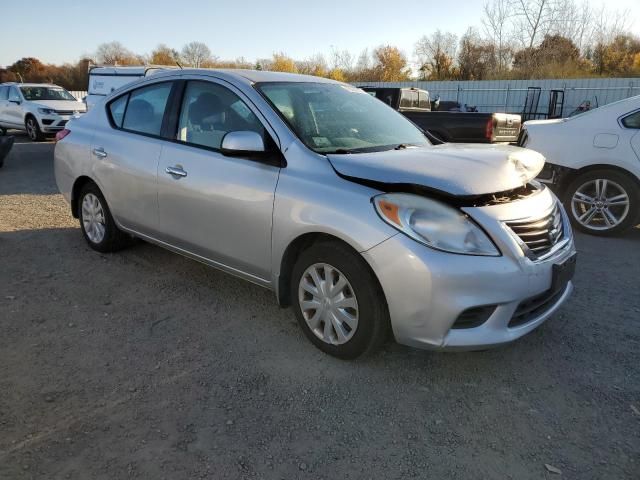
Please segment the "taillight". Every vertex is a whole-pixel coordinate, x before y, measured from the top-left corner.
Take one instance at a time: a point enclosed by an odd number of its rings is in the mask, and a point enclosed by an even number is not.
[[[485,131],[485,137],[490,141],[492,141],[493,137],[494,125],[494,121],[493,117],[490,117],[487,122],[486,124]]]
[[[55,137],[55,141],[57,142],[62,140],[63,139],[72,132],[66,128],[56,133]]]

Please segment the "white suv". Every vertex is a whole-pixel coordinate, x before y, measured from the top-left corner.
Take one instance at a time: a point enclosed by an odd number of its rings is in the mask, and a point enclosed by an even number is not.
[[[0,84],[0,133],[5,134],[7,128],[25,130],[32,141],[42,141],[46,134],[53,134],[63,129],[71,117],[86,112],[86,106],[62,87],[50,84],[8,83]]]

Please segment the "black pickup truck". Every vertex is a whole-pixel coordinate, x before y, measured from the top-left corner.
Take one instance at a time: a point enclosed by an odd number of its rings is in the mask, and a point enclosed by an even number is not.
[[[450,111],[432,111],[432,104],[428,91],[415,88],[389,88],[362,86],[360,88],[384,102],[404,115],[419,127],[438,140],[445,142],[472,143],[516,143],[521,129],[521,119],[520,115],[502,113],[489,113]]]

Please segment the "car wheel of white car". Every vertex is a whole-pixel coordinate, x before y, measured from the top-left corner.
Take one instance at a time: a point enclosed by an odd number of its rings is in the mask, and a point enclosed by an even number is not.
[[[612,170],[593,170],[582,174],[575,178],[569,185],[566,191],[565,206],[574,226],[581,231],[591,234],[605,236],[618,234],[634,226],[638,220],[638,210],[639,188],[635,181],[623,173]]]
[[[41,131],[37,121],[33,116],[29,116],[25,121],[25,127],[27,134],[32,141],[36,142],[41,141],[45,138]]]
[[[92,249],[104,253],[117,251],[127,245],[130,238],[117,227],[109,210],[107,203],[98,186],[94,183],[88,183],[82,189],[78,199],[78,215],[82,232],[87,242]]]
[[[291,298],[298,321],[305,334],[311,342],[324,352],[343,359],[352,359],[364,354],[375,351],[384,341],[388,334],[389,319],[384,295],[375,276],[366,263],[358,254],[346,246],[336,242],[316,243],[301,254],[293,268],[291,291]]]

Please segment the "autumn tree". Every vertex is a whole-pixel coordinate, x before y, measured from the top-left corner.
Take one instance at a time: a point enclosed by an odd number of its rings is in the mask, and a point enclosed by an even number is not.
[[[192,41],[184,46],[181,53],[181,57],[187,66],[198,68],[204,67],[205,65],[213,60],[211,51],[207,45],[201,42]]]
[[[149,57],[149,63],[155,65],[174,65],[180,61],[180,55],[178,51],[169,47],[164,44],[159,44],[151,53]]]
[[[455,74],[454,61],[456,53],[457,43],[457,38],[454,34],[438,30],[429,36],[424,36],[415,44],[415,54],[418,60],[419,65],[420,77],[423,80],[443,80],[453,78]]]
[[[470,27],[465,34],[461,38],[457,56],[458,70],[458,76],[460,80],[481,80],[489,78],[495,70],[497,66],[497,58],[494,45],[481,39],[477,31]]]
[[[281,52],[279,53],[274,53],[271,61],[269,66],[269,70],[281,72],[296,73],[298,72],[295,62],[292,58]]]
[[[387,45],[376,48],[373,53],[373,63],[372,70],[375,74],[376,80],[390,82],[404,81],[409,79],[410,69],[409,71],[407,60],[405,56],[397,47]]]

